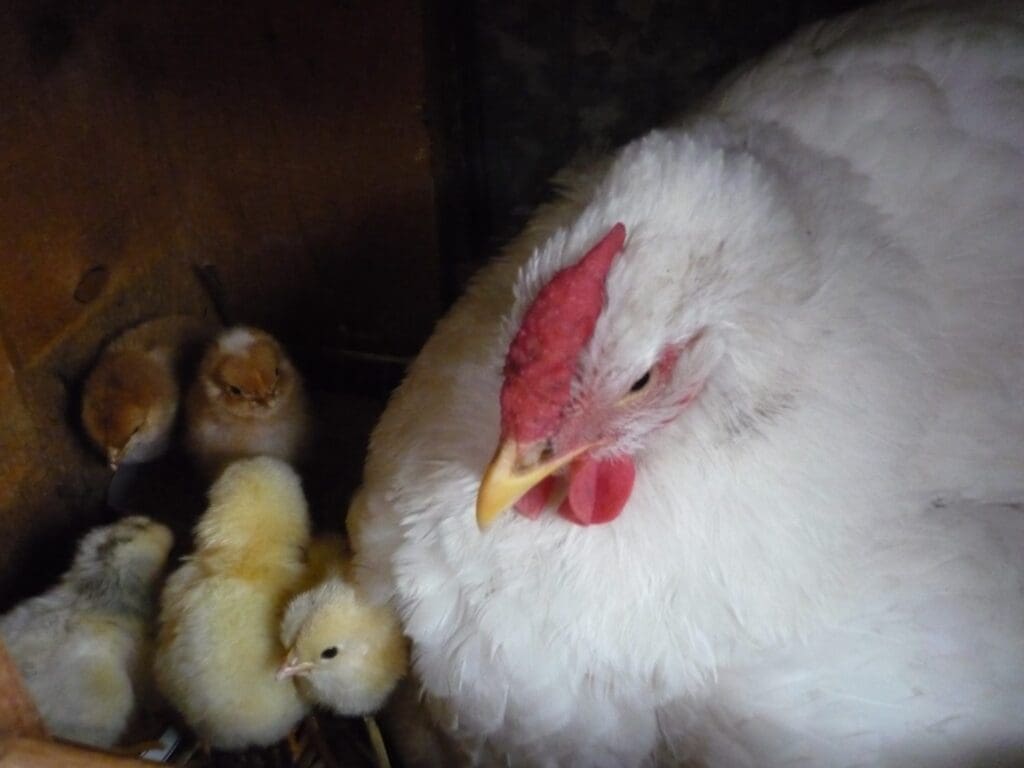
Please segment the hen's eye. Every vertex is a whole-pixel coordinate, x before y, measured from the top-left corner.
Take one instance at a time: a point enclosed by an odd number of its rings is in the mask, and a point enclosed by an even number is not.
[[[231,394],[237,397],[242,395],[242,390],[238,387],[233,385],[229,385],[228,389]]]
[[[630,388],[630,393],[635,393],[640,391],[646,387],[650,380],[650,371],[648,371],[633,383]]]
[[[326,659],[330,659],[335,657],[338,653],[337,647],[333,646],[323,650],[321,654],[321,658]]]

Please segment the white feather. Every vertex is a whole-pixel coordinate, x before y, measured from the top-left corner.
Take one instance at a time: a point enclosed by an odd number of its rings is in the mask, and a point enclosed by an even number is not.
[[[699,115],[633,143],[538,216],[502,259],[488,267],[429,340],[375,431],[361,494],[351,512],[360,578],[379,600],[394,599],[414,647],[414,667],[437,714],[478,760],[543,765],[631,765],[696,758],[717,765],[934,765],[1024,749],[1024,526],[1019,508],[980,505],[1024,499],[1024,9],[1005,3],[978,10],[889,7],[811,28],[732,83]],[[605,304],[578,377],[599,392],[620,392],[650,365],[666,342],[699,337],[678,365],[705,389],[686,413],[636,443],[637,482],[625,510],[612,524],[581,529],[551,514],[534,521],[510,514],[482,535],[472,511],[481,474],[498,440],[498,394],[505,351],[526,307],[552,274],[578,258],[620,220],[629,236],[608,277]]]

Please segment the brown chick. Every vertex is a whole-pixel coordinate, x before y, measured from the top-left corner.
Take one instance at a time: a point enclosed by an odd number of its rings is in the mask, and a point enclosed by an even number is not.
[[[86,433],[114,471],[119,465],[149,461],[163,454],[169,446],[179,405],[181,368],[190,351],[207,339],[212,333],[211,323],[183,314],[154,319],[131,328],[112,341],[104,350],[84,383],[80,418]]]
[[[299,457],[306,441],[308,430],[306,398],[301,378],[282,347],[270,334],[254,328],[239,326],[224,331],[207,349],[187,399],[187,444],[200,466],[213,473],[235,459],[256,455],[271,455],[293,463]]]

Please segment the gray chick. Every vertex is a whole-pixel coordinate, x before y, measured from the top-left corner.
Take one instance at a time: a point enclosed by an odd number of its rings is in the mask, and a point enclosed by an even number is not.
[[[145,517],[135,516],[90,531],[79,543],[73,563],[57,585],[46,592],[21,603],[0,618],[0,633],[51,733],[59,738],[100,747],[109,747],[118,741],[136,710],[138,700],[151,690],[149,663],[152,648],[151,631],[159,579],[174,540],[169,528]]]

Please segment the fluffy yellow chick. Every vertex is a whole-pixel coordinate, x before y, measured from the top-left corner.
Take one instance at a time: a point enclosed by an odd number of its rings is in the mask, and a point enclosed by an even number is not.
[[[324,581],[294,598],[289,605],[281,625],[281,639],[288,649],[285,662],[278,671],[278,679],[294,678],[301,692],[315,703],[347,716],[371,714],[381,708],[389,695],[406,671],[408,663],[407,645],[396,617],[389,607],[371,604],[363,599],[343,576],[348,567],[342,540],[331,537],[319,543],[321,547],[310,547],[311,570],[320,569],[326,576]],[[333,559],[327,553],[332,549],[336,554]]]
[[[201,361],[197,377],[190,389],[186,405],[188,447],[202,467],[213,473],[234,459],[256,455],[272,455],[292,462],[298,458],[304,446],[308,430],[306,399],[301,378],[282,347],[272,336],[261,330],[240,326],[225,330],[208,348]]]
[[[188,724],[212,747],[228,749],[270,745],[287,735],[309,708],[293,687],[274,679],[283,650],[277,635],[286,601],[299,587],[304,574],[303,551],[309,540],[307,507],[298,476],[287,463],[271,457],[256,457],[229,464],[209,492],[209,507],[195,528],[195,552],[169,579],[162,597],[155,670],[158,688],[181,713]]]
[[[155,612],[157,585],[173,542],[169,529],[144,517],[133,516],[90,531],[79,544],[72,565],[56,587],[22,603],[0,618],[0,633],[49,730],[58,738],[107,748],[118,741],[151,684],[149,678],[151,651],[150,623]]]
[[[179,406],[181,368],[190,351],[211,336],[211,323],[183,314],[154,319],[129,329],[106,346],[84,383],[80,419],[88,437],[115,471],[120,464],[139,463],[151,460],[163,454],[169,446]]]

